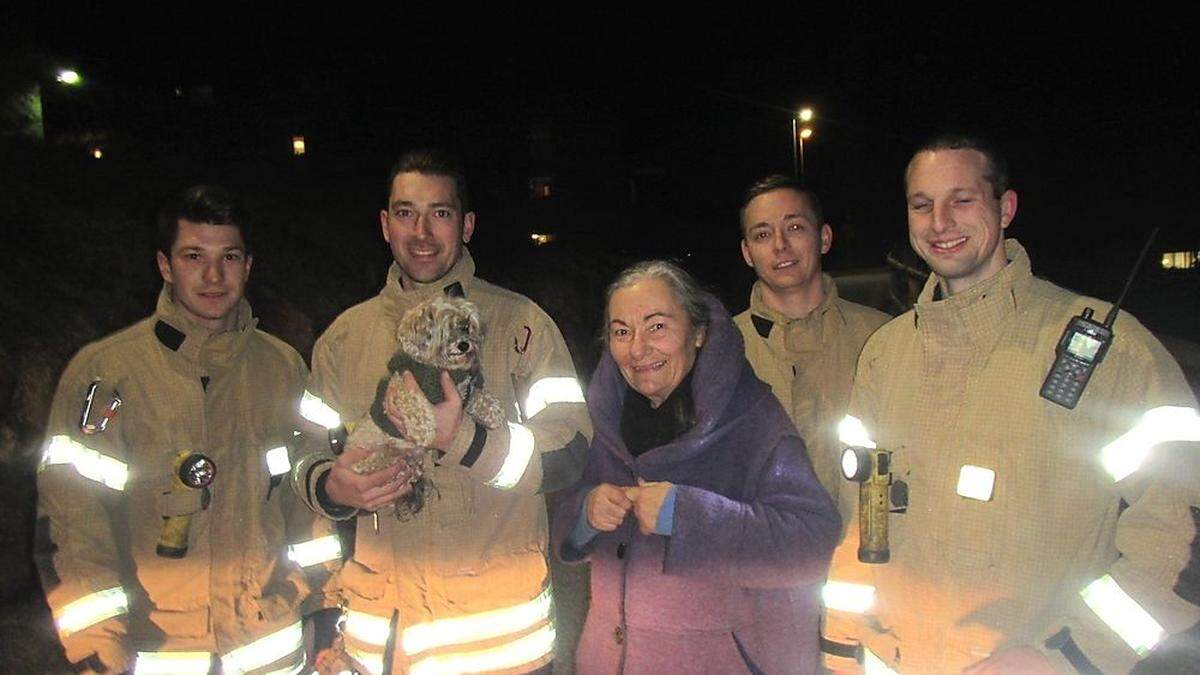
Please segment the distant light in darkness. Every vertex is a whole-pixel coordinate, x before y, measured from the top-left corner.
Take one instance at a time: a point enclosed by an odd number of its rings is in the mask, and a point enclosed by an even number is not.
[[[806,140],[810,138],[813,134],[812,128],[806,127],[801,130],[799,135],[801,139]]]
[[[306,146],[304,136],[292,136],[292,148],[294,156],[303,156],[306,152]]]
[[[98,147],[92,148],[90,153],[92,157],[98,160],[103,157],[103,153],[102,148]]]
[[[81,77],[77,71],[65,69],[58,72],[56,79],[59,83],[71,86],[77,85],[81,83]]]
[[[800,121],[805,122],[809,122],[813,119],[815,114],[813,109],[809,107],[806,107],[799,110],[798,115]]]
[[[535,246],[541,246],[549,243],[556,239],[554,235],[546,233],[534,233],[530,235],[532,241]]]
[[[1161,264],[1163,269],[1188,269],[1197,267],[1197,262],[1200,257],[1200,252],[1194,251],[1182,251],[1178,252],[1163,252]]]

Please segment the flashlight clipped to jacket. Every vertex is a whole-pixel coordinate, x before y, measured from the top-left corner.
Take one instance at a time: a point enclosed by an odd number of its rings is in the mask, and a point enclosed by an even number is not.
[[[842,473],[847,480],[859,483],[859,546],[857,556],[860,562],[872,564],[883,564],[891,560],[888,535],[888,520],[893,500],[893,483],[891,469],[891,451],[879,449],[860,420],[848,414],[838,426],[839,439],[848,446],[843,452],[841,460]],[[895,495],[902,497],[906,507],[907,495]]]
[[[163,528],[155,551],[160,557],[183,558],[187,553],[189,545],[189,533],[192,516],[197,511],[207,508],[211,495],[208,487],[212,484],[216,471],[216,465],[210,458],[202,454],[184,451],[177,455],[173,469],[172,490],[166,494],[166,509],[163,515]]]

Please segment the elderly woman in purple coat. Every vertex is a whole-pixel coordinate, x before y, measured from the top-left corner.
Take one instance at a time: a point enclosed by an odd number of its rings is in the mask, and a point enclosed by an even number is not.
[[[829,497],[814,476],[801,439],[769,388],[756,378],[744,357],[741,338],[723,306],[675,264],[652,260],[629,268],[609,288],[606,316],[607,349],[590,385],[588,399],[595,434],[584,476],[559,504],[554,524],[554,546],[562,561],[591,563],[591,606],[575,658],[580,673],[808,673],[818,671],[819,590],[840,531],[840,520]]]

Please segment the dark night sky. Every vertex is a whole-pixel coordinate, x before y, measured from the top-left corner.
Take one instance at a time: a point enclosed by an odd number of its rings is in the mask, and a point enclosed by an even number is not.
[[[654,16],[618,8],[586,10],[509,4],[480,17],[463,8],[436,17],[399,5],[385,12],[333,7],[317,13],[288,7],[197,18],[165,10],[126,16],[105,6],[65,11],[63,3],[47,3],[25,21],[27,43],[48,57],[77,61],[97,82],[160,95],[179,85],[213,84],[218,109],[242,135],[275,141],[303,132],[313,149],[312,161],[375,182],[398,151],[415,143],[440,143],[460,149],[476,184],[481,214],[502,209],[532,171],[549,165],[578,204],[600,204],[631,172],[654,169],[661,197],[630,215],[661,226],[645,228],[632,250],[655,251],[712,246],[714,232],[729,242],[713,259],[736,264],[734,220],[740,189],[765,172],[791,169],[789,111],[806,102],[819,110],[815,137],[806,146],[808,180],[821,194],[843,245],[832,265],[878,265],[884,252],[904,242],[901,171],[913,144],[936,129],[980,130],[1008,150],[1021,209],[1010,232],[1031,248],[1036,268],[1062,284],[1112,297],[1151,225],[1161,225],[1163,246],[1198,248],[1192,195],[1199,180],[1196,88],[1185,74],[1194,69],[1193,26],[1177,17],[1091,8],[1086,16],[1055,6],[1035,11],[1001,4],[990,18],[965,13],[960,7],[880,13],[852,9],[830,14],[807,7],[772,13],[733,8],[716,17],[689,12]],[[548,131],[554,150],[547,160],[530,160],[530,135]]]

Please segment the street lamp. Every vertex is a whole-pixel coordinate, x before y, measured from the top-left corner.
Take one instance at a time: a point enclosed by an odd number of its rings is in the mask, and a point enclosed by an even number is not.
[[[56,76],[56,81],[62,84],[70,86],[78,85],[81,81],[81,77],[77,71],[67,69],[59,71]]]
[[[792,119],[793,165],[794,176],[802,183],[804,175],[804,140],[810,138],[813,132],[812,128],[808,126],[798,129],[798,122],[809,124],[815,117],[815,110],[809,106],[800,109]]]

